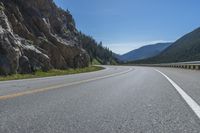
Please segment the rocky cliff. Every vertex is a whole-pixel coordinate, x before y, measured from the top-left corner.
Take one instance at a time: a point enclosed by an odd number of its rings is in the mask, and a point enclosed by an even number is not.
[[[54,4],[53,0],[0,0],[0,66],[0,74],[26,73],[30,73],[35,71],[39,69],[46,71],[52,68],[60,69],[75,68],[88,66],[89,62],[89,57],[86,51],[82,49],[78,39],[78,32],[75,27],[75,23],[69,11],[65,11],[59,8]]]

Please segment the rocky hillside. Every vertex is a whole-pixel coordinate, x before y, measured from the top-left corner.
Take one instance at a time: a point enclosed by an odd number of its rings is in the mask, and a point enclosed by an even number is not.
[[[89,62],[89,57],[86,51],[82,49],[80,43],[78,39],[79,33],[75,27],[75,23],[70,13],[59,8],[54,4],[53,0],[0,0],[0,54],[0,74],[4,74],[23,73],[30,73],[35,71],[39,69],[46,71],[52,68],[61,69],[83,67],[88,66]]]

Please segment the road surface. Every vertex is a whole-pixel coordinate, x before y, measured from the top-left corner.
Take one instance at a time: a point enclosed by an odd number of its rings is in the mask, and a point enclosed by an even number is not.
[[[200,71],[172,68],[135,67],[133,66],[104,66],[107,68],[100,71],[81,74],[44,78],[13,81],[0,82],[0,133],[158,133],[162,132],[167,133],[200,133],[200,120],[198,114],[200,112],[199,108],[200,100]]]

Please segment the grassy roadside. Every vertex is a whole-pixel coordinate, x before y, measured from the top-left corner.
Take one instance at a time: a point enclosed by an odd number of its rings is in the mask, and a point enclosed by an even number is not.
[[[37,78],[44,77],[56,76],[63,75],[73,74],[82,73],[91,72],[101,70],[105,68],[98,66],[91,66],[89,67],[77,69],[75,69],[61,70],[53,69],[47,72],[39,71],[38,71],[33,74],[15,74],[7,76],[0,76],[0,81],[14,80],[23,79]]]

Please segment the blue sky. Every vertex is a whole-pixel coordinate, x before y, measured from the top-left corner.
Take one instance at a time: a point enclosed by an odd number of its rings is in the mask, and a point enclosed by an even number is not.
[[[83,32],[94,37],[98,41],[102,41],[104,46],[108,47],[115,52],[119,54],[122,54],[146,44],[150,44],[160,42],[170,41],[174,41],[183,35],[191,31],[200,26],[200,0],[54,0],[59,7],[70,10],[71,13],[75,19],[77,28]]]

